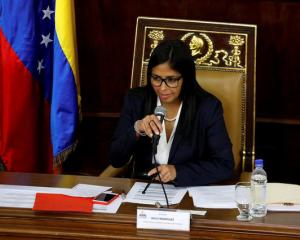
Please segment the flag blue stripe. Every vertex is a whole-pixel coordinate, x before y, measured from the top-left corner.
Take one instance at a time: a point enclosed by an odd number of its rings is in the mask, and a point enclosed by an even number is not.
[[[54,157],[74,143],[76,128],[78,125],[79,114],[78,111],[77,94],[77,90],[75,82],[74,75],[70,66],[62,50],[56,35],[55,33],[54,40],[54,59],[55,59],[53,71],[53,92],[51,108],[51,132],[53,147]]]
[[[20,0],[0,0],[0,26],[5,36],[19,58],[31,73],[35,80],[39,81],[41,86],[44,98],[48,100],[51,104],[52,78],[52,71],[53,47],[49,45],[47,48],[41,43],[42,39],[42,34],[45,35],[50,34],[53,39],[54,29],[54,13],[51,19],[42,19],[44,14],[42,10],[47,8],[48,6],[53,10],[55,5],[55,0],[39,0],[41,1],[28,0],[24,1]],[[39,59],[44,59],[44,70],[40,74],[37,69],[37,64]]]

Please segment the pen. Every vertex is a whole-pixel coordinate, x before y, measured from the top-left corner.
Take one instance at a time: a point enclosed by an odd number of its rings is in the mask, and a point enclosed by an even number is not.
[[[286,202],[282,203],[282,205],[287,206],[293,206],[295,204],[290,202],[289,202]]]

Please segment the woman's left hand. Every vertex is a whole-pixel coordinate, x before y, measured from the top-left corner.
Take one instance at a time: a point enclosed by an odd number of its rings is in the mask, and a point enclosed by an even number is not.
[[[176,177],[176,169],[174,165],[169,165],[163,164],[158,166],[158,170],[161,178],[161,181],[165,183],[168,182],[173,181]],[[152,176],[153,174],[157,173],[156,168],[152,168],[148,173],[148,176]],[[159,178],[158,176],[154,179],[159,180]]]

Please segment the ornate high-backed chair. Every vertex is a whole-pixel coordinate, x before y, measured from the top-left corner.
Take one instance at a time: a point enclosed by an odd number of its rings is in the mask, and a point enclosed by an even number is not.
[[[180,39],[188,44],[190,48],[195,61],[197,79],[202,88],[215,95],[222,103],[226,127],[233,145],[233,150],[235,165],[235,171],[238,175],[245,172],[249,173],[252,169],[255,153],[255,71],[256,49],[256,25],[195,21],[175,19],[152,18],[146,17],[138,17],[136,27],[135,41],[132,70],[131,87],[142,86],[147,84],[146,72],[147,72],[148,61],[152,51],[160,42],[166,39]],[[99,176],[112,176],[111,172],[120,170],[110,167]],[[243,180],[249,176],[242,175]]]

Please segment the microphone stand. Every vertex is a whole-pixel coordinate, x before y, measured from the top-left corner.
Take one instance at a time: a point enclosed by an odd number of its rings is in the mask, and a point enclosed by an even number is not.
[[[157,176],[159,177],[159,181],[162,187],[164,195],[166,200],[167,208],[169,208],[169,204],[168,199],[163,182],[162,182],[158,169],[158,165],[156,159],[157,148],[158,142],[160,138],[160,135],[154,135],[152,141],[152,155],[154,160],[154,164],[157,172],[151,178],[148,182],[148,183],[145,188],[142,192],[142,194],[145,194],[148,188]]]

